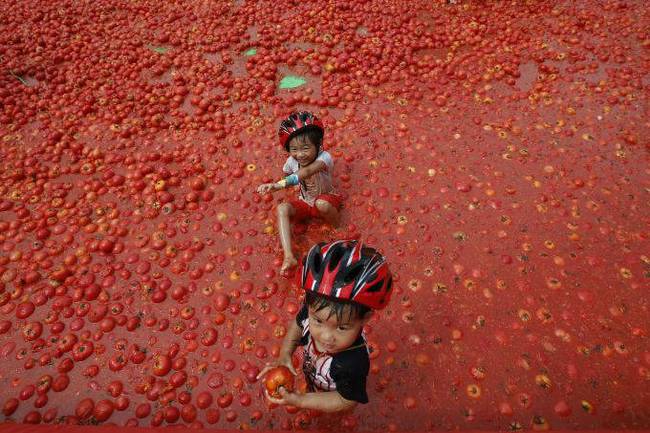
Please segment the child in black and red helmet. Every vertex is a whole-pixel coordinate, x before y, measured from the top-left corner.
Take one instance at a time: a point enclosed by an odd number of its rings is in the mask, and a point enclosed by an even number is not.
[[[323,243],[313,246],[303,261],[299,276],[306,295],[304,304],[295,321],[291,321],[277,361],[266,366],[257,377],[260,378],[274,366],[285,365],[296,375],[291,359],[293,353],[298,346],[304,346],[303,370],[307,383],[309,392],[302,394],[280,390],[280,398],[267,397],[271,402],[327,412],[333,412],[350,409],[358,403],[367,403],[366,380],[369,370],[369,357],[367,345],[362,331],[374,311],[386,307],[391,295],[392,277],[384,257],[372,248],[364,246],[359,241],[339,240],[327,244]]]
[[[291,236],[290,219],[302,219],[310,217],[320,217],[333,226],[337,226],[339,221],[339,210],[341,199],[334,189],[332,183],[333,160],[330,154],[322,149],[324,130],[322,122],[311,113],[303,111],[292,114],[280,124],[279,137],[281,146],[290,154],[283,167],[286,177],[277,182],[260,185],[257,190],[259,194],[264,194],[296,185],[300,185],[300,193],[298,198],[280,204],[277,209],[279,230],[284,256],[281,273],[286,276],[287,272],[297,264],[291,245]]]

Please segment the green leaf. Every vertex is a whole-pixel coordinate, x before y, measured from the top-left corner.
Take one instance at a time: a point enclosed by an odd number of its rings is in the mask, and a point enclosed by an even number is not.
[[[169,49],[169,48],[161,46],[153,46],[148,48],[151,49],[151,50],[160,54],[165,54]]]
[[[291,76],[291,75],[283,78],[280,83],[279,88],[282,89],[286,89],[295,88],[305,84],[308,81],[302,77],[296,76]]]
[[[257,53],[257,49],[255,48],[251,48],[244,52],[245,57],[246,56],[251,56],[256,54]]]

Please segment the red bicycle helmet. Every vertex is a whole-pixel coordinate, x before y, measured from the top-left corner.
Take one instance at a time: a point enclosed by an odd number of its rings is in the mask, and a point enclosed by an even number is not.
[[[387,306],[390,299],[392,286],[392,276],[384,257],[373,248],[363,246],[360,241],[352,240],[340,240],[329,243],[320,243],[312,247],[307,255],[303,260],[300,274],[302,286],[305,291],[311,291],[328,297],[356,303],[377,310],[382,309]]]
[[[289,115],[286,119],[281,122],[278,134],[281,146],[288,152],[288,144],[291,138],[308,128],[312,128],[318,130],[321,136],[321,141],[324,134],[323,122],[311,113],[306,111],[301,111],[299,112],[295,112]]]

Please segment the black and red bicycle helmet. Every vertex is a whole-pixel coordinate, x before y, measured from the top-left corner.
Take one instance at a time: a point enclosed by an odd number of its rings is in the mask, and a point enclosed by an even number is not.
[[[360,241],[352,240],[340,240],[329,243],[320,243],[312,247],[307,255],[303,260],[300,274],[302,287],[306,291],[310,291],[330,298],[357,303],[375,310],[382,309],[387,306],[390,299],[392,286],[392,276],[384,257],[373,248],[363,246]]]
[[[278,134],[281,146],[288,152],[288,144],[291,138],[292,138],[299,133],[307,129],[314,129],[320,132],[321,141],[324,134],[323,122],[311,113],[306,111],[298,111],[290,114],[286,119],[281,122]]]

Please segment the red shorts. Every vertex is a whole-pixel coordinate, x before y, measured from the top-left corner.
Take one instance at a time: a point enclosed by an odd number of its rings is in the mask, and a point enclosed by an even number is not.
[[[315,205],[311,206],[303,200],[297,199],[293,199],[288,202],[294,208],[294,214],[292,218],[295,219],[300,220],[308,218],[315,218],[320,216],[320,212]],[[315,200],[323,200],[327,202],[337,209],[341,207],[342,200],[341,196],[334,194],[321,194]]]

